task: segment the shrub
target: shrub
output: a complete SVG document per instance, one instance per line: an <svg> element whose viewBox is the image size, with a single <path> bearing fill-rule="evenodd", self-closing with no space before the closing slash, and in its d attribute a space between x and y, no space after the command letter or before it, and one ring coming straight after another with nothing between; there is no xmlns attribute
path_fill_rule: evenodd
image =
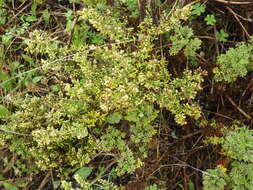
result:
<svg viewBox="0 0 253 190"><path fill-rule="evenodd" d="M226 53L222 54L217 57L217 61L218 67L214 68L213 72L214 72L215 76L214 77L216 81L220 81L233 82L239 77L245 77L249 71L252 71L252 53L253 49L252 40L248 43L244 43L244 42L240 43L234 48L230 48Z"/></svg>
<svg viewBox="0 0 253 190"><path fill-rule="evenodd" d="M234 190L247 190L253 188L252 178L253 174L253 162L252 158L253 142L252 131L244 127L239 128L235 125L235 130L228 133L221 142L223 150L225 155L233 159L229 166L228 170L222 166L220 166L215 169L211 169L207 170L208 173L203 175L203 181L204 189L209 190L215 189L220 190L224 189L224 187L228 187Z"/></svg>
<svg viewBox="0 0 253 190"><path fill-rule="evenodd" d="M108 42L112 43L97 46L86 44L79 44L78 46L62 47L60 42L53 39L47 32L36 30L30 33L30 39L25 41L28 52L36 56L46 58L40 62L46 65L41 71L45 76L53 72L56 81L61 81L58 92L54 91L38 96L28 94L24 97L20 96L13 98L9 102L16 111L5 120L1 127L2 131L0 135L1 143L9 146L11 150L16 152L24 158L30 158L34 159L39 169L46 170L53 168L65 174L71 172L71 167L79 168L87 164L101 153L111 155L117 163L116 171L118 175L134 172L135 169L142 166L141 160L146 157L149 143L155 134L158 123L157 119L160 108L165 108L173 114L177 123L185 125L187 116L199 119L201 112L200 108L194 100L197 94L201 89L202 76L204 72L200 70L193 71L185 70L181 78L172 78L167 68L167 62L154 51L154 43L158 36L167 32L182 34L181 39L184 43L179 49L184 47L186 56L194 56L201 42L197 40L190 40L192 33L188 36L182 33L183 29L192 30L182 26L174 28L175 24L180 25L182 20L186 20L190 14L191 6L175 10L171 16L164 12L159 25L154 27L151 17L146 17L134 33L133 28L127 27L127 21L119 15L115 15L113 9L95 9L91 6L78 13L82 24L87 25L87 22L94 27L99 34ZM64 57L68 56L68 60L60 58L57 63L56 57ZM187 50L186 46L195 47ZM66 77L68 80L59 80Z"/></svg>

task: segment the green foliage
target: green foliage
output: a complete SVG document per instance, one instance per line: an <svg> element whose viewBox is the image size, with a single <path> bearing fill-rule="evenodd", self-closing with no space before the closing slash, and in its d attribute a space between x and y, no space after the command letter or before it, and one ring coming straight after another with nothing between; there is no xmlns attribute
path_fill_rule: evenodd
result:
<svg viewBox="0 0 253 190"><path fill-rule="evenodd" d="M219 167L215 169L211 169L207 170L208 174L205 174L204 177L203 186L204 184L204 190L222 190L225 188L223 187L228 187L234 190L245 190L252 189L253 185L252 181L253 173L253 164L249 163L234 161L231 165L231 169L229 173L226 173L226 169L225 168ZM210 174L212 175L207 175Z"/></svg>
<svg viewBox="0 0 253 190"><path fill-rule="evenodd" d="M169 37L172 42L172 46L170 49L170 53L171 55L175 55L179 53L179 51L183 50L184 51L184 55L188 57L194 57L196 53L196 51L200 48L201 42L198 38L193 38L193 33L192 29L187 26L176 26L175 29L175 34Z"/></svg>
<svg viewBox="0 0 253 190"><path fill-rule="evenodd" d="M117 149L123 152L125 150L126 146L126 141L125 143L124 139L126 135L126 134L117 129L116 129L111 126L109 126L107 130L105 135L102 136L102 142L104 149L105 150L110 151L116 149Z"/></svg>
<svg viewBox="0 0 253 190"><path fill-rule="evenodd" d="M234 82L238 77L244 77L246 76L248 72L252 70L252 51L253 49L252 40L247 45L246 43L242 43L238 44L235 48L231 48L224 54L219 55L217 58L217 63L219 67L216 67L213 71L215 75L215 80L218 81Z"/></svg>
<svg viewBox="0 0 253 190"><path fill-rule="evenodd" d="M205 20L207 25L214 25L216 22L215 16L213 14L211 15L208 14L205 18L204 20Z"/></svg>
<svg viewBox="0 0 253 190"><path fill-rule="evenodd" d="M155 185L151 185L145 188L145 190L157 190L157 188L158 188L156 184Z"/></svg>
<svg viewBox="0 0 253 190"><path fill-rule="evenodd" d="M206 143L208 143L214 145L218 145L224 143L224 138L222 137L212 136L214 137L208 137L206 141Z"/></svg>
<svg viewBox="0 0 253 190"><path fill-rule="evenodd" d="M163 89L162 96L160 100L160 104L165 107L169 110L174 114L175 114L175 121L180 124L186 124L186 120L185 120L187 115L195 118L199 118L201 114L201 110L197 104L193 102L183 103L186 100L194 100L196 96L198 91L201 90L201 85L200 85L203 80L202 76L202 72L198 71L194 73L190 72L191 71L186 71L183 76L182 78L178 78L173 80L168 87Z"/></svg>
<svg viewBox="0 0 253 190"><path fill-rule="evenodd" d="M15 2L0 0L0 93L1 97L0 114L0 145L17 154L17 159L14 163L1 154L0 163L12 169L13 178L22 178L27 175L31 176L41 171L52 171L62 178L53 182L55 189L61 187L66 190L99 190L124 189L112 183L122 177L134 174L137 169L144 166L150 152L154 140L167 135L180 141L181 135L177 133L177 129L169 130L168 134L163 135L164 129L161 119L164 113L169 114L178 125L185 125L201 118L202 112L197 100L206 72L195 67L188 67L203 61L197 53L201 47L202 41L195 37L193 27L199 26L196 21L206 26L218 25L215 13L206 15L206 3L191 3L181 8L177 5L183 6L183 1L172 4L155 1L155 9L151 0L143 9L144 18L138 18L142 1L130 0L109 1L105 0L79 0L59 1L52 3L42 0L36 0L26 4L24 0L20 0ZM232 159L228 167L221 166L204 172L203 180L204 190L241 189L253 189L253 132L245 127L222 130L216 123L210 123L214 130L221 130L224 136L213 136L208 138L207 143L222 146L222 154ZM217 57L217 67L213 70L215 82L235 82L238 77L245 77L252 69L253 38L247 43L240 43ZM16 190L23 188L26 184L17 180L9 182L1 182L6 178L0 177L0 188ZM214 42L227 42L229 35L222 29L216 33ZM153 185L145 187L146 190L161 189L162 183L155 184L151 179ZM172 61L182 59L188 63L180 65ZM198 126L208 126L208 120L203 120ZM194 184L189 180L188 189L195 190ZM98 161L108 161L108 167L101 163L93 164ZM156 7L158 16L153 18ZM176 186L183 189L182 183ZM205 69L207 64L201 64ZM165 4L169 5L167 10Z"/></svg>
<svg viewBox="0 0 253 190"><path fill-rule="evenodd" d="M221 167L217 167L216 169L211 169L207 170L208 173L203 175L203 180L204 190L223 190L224 188L227 184L225 178L227 178L227 176L225 168Z"/></svg>
<svg viewBox="0 0 253 190"><path fill-rule="evenodd" d="M225 167L221 166L219 168L207 170L207 174L203 175L204 179L203 183L206 190L218 189L222 190L225 186L233 189L234 190L245 190L252 189L253 187L252 179L253 175L253 160L252 156L253 144L253 132L245 127L238 128L238 126L234 131L230 131L224 138L222 145L223 153L230 158L234 159L230 165L228 174Z"/></svg>
<svg viewBox="0 0 253 190"><path fill-rule="evenodd" d="M225 154L229 157L230 157L236 160L247 162L252 162L253 164L253 133L252 131L248 129L243 127L235 131L230 132L225 138L224 143L222 146Z"/></svg>
<svg viewBox="0 0 253 190"><path fill-rule="evenodd" d="M30 24L28 22L24 22L19 26L15 26L11 28L9 28L7 29L5 34L1 36L2 38L2 43L5 45L10 45L12 38L13 40L14 35L22 35L26 33L27 29L28 28Z"/></svg>
<svg viewBox="0 0 253 190"><path fill-rule="evenodd" d="M10 114L9 110L5 107L6 106L0 105L0 118L3 118L9 115L10 115Z"/></svg>
<svg viewBox="0 0 253 190"><path fill-rule="evenodd" d="M146 104L143 105L132 109L131 109L128 111L126 117L125 115L125 119L126 119L132 123L131 127L130 129L133 134L132 141L137 144L140 143L142 144L147 141L147 142L151 140L150 139L156 132L153 126L151 126L152 121L154 121L158 115L158 111L155 110L153 106Z"/></svg>
<svg viewBox="0 0 253 190"><path fill-rule="evenodd" d="M195 187L192 181L190 181L189 184L189 190L195 190Z"/></svg>
<svg viewBox="0 0 253 190"><path fill-rule="evenodd" d="M77 175L81 177L83 179L87 179L87 178L92 172L92 168L87 167L83 167L79 169L75 172L75 175Z"/></svg>
<svg viewBox="0 0 253 190"><path fill-rule="evenodd" d="M38 30L35 30L29 34L30 39L25 40L26 46L27 44L27 48L26 50L34 54L40 54L48 56L53 59L54 58L55 58L59 50L59 44L60 42L54 39L52 39L50 35L46 32ZM26 57L28 62L31 62L29 57L25 56Z"/></svg>
<svg viewBox="0 0 253 190"><path fill-rule="evenodd" d="M42 16L46 23L48 24L49 22L50 16L51 16L48 10L49 9L44 9L46 10L42 11Z"/></svg>
<svg viewBox="0 0 253 190"><path fill-rule="evenodd" d="M114 40L117 42L128 40L129 40L129 32L133 29L124 27L126 24L126 22L114 16L112 12L110 9L104 10L106 11L101 12L96 9L95 9L89 8L91 9L85 9L81 12L78 13L82 16L80 18L85 20L89 20L89 21L100 33L106 37L109 37L110 40Z"/></svg>
<svg viewBox="0 0 253 190"><path fill-rule="evenodd" d="M3 183L4 188L8 190L18 190L18 187L15 186L10 183Z"/></svg>
<svg viewBox="0 0 253 190"><path fill-rule="evenodd" d="M74 15L73 17L73 11L69 10L66 14L65 12L65 16L67 20L66 29L67 30L71 30L73 23L73 19Z"/></svg>
<svg viewBox="0 0 253 190"><path fill-rule="evenodd" d="M139 158L136 159L134 156L134 154L130 149L126 148L126 151L122 152L118 161L118 165L116 169L116 172L118 176L121 176L127 173L133 173L136 169L141 167L143 164Z"/></svg>
<svg viewBox="0 0 253 190"><path fill-rule="evenodd" d="M0 3L0 26L5 24L7 19L7 13L6 9L7 7L4 0L1 0Z"/></svg>
<svg viewBox="0 0 253 190"><path fill-rule="evenodd" d="M87 179L88 175L89 176L91 169L92 168L85 167L80 169L75 173L74 178L75 180L78 184L80 188L75 188L71 186L75 186L77 185L72 185L72 183L64 180L61 181L61 187L65 190L106 190L120 190L121 188L115 185L110 181L110 179L109 175L107 179L102 179L102 177L104 174L105 173L104 168L102 168L98 175L96 179L92 180ZM81 173L80 171L81 169ZM111 173L113 173L112 171Z"/></svg>
<svg viewBox="0 0 253 190"><path fill-rule="evenodd" d="M112 183L102 179L99 179L95 182L98 182L94 184L94 182L88 182L88 181L83 179L79 176L78 175L74 177L80 187L78 188L73 187L72 183L63 180L62 183L61 187L65 190L92 190L96 189L109 190L119 190L122 188L118 187Z"/></svg>
<svg viewBox="0 0 253 190"><path fill-rule="evenodd" d="M137 18L139 14L138 9L138 1L134 0L123 0L122 3L123 1L126 5L128 10L131 12L130 17L135 18Z"/></svg>
<svg viewBox="0 0 253 190"><path fill-rule="evenodd" d="M83 21L84 22L80 24L75 26L73 32L72 40L72 44L74 47L81 46L86 43L89 44L100 44L104 43L105 37L103 37L100 33L93 31L92 32L92 27L88 24Z"/></svg>
<svg viewBox="0 0 253 190"><path fill-rule="evenodd" d="M18 153L25 157L30 156L34 157L39 167L43 169L58 167L63 163L82 166L90 160L90 155L95 154L87 147L96 147L96 142L92 137L88 135L87 128L95 126L95 123L102 119L103 116L97 115L100 113L91 112L81 116L80 113L84 112L87 108L83 103L73 100L59 99L57 96L51 95L43 98L29 97L25 99L20 99L15 101L20 110L10 117L8 124L4 128L9 131L15 131L25 135L22 137L9 133L1 134L1 140L11 139L9 146ZM86 141L86 144L81 144L79 149L71 147L78 142L81 143L82 139ZM63 149L64 146L64 153L56 150ZM49 153L51 157L47 157ZM89 154L85 153L87 150Z"/></svg>
<svg viewBox="0 0 253 190"><path fill-rule="evenodd" d="M57 38L53 32L35 29L29 33L22 43L24 51L20 54L20 60L12 61L10 65L11 70L7 73L1 72L0 80L4 82L15 76L16 81L6 82L4 88L6 92L21 86L15 86L15 82L24 81L26 87L35 87L46 86L47 90L35 93L22 89L8 100L8 108L0 107L1 124L0 129L0 144L7 146L13 152L17 153L20 159L34 160L37 170L54 170L63 177L62 187L67 190L75 189L74 185L66 181L75 171L74 177L81 189L120 189L90 166L90 162L96 158L101 158L105 155L112 159L113 166L109 169L115 171L115 176L134 173L136 169L143 166L143 161L148 155L149 146L160 125L158 118L160 111L164 109L172 114L177 124L186 125L188 118L199 119L201 115L201 110L196 100L198 92L202 90L201 85L205 72L199 69L193 71L185 69L179 77L173 77L168 68L170 63L162 56L155 46L161 36L168 33L171 46L168 51L173 56L178 55L182 52L185 57L193 59L200 48L202 42L194 37L193 30L184 24L189 18L191 14L198 15L202 14L205 9L204 4L196 4L193 8L189 5L182 8L173 10L169 14L166 10L161 12L159 24L154 26L151 16L147 15L141 23L133 27L122 13L130 12L132 19L138 17L137 1L130 0L118 2L125 7L121 11L119 7L113 8L103 0L70 1L88 5L82 11L66 10L61 16L65 17L63 27L70 38L70 44L66 45L62 38ZM28 14L23 14L22 24L7 29L5 33L1 36L3 47L10 46L16 35L24 35L35 22L44 21L46 29L55 18L54 13L40 5L41 1L35 1L31 6ZM19 73L21 67L26 67L25 76ZM157 184L146 189L158 189ZM36 18L41 14L43 19ZM50 81L45 85L44 80ZM0 11L0 18L4 17Z"/></svg>
<svg viewBox="0 0 253 190"><path fill-rule="evenodd" d="M233 162L231 166L232 168L230 173L230 177L231 185L229 186L232 186L234 190L245 190L252 189L253 185L253 180L252 182L253 174L253 164L251 163L243 163L235 161L236 162Z"/></svg>
<svg viewBox="0 0 253 190"><path fill-rule="evenodd" d="M13 173L16 177L15 179L11 180L10 180L7 178L0 175L0 188L3 188L3 186L5 190L21 190L25 187L27 186L28 182L22 180L22 176L23 176L27 173L32 173L36 174L37 171L33 168L33 164L27 166L25 162L27 161L21 159L17 159L14 163L13 160L8 160L7 157L3 157L5 158L1 158L2 165L13 169Z"/></svg>
<svg viewBox="0 0 253 190"><path fill-rule="evenodd" d="M192 7L192 15L196 15L199 16L203 13L205 12L206 6L205 4L197 3L195 3Z"/></svg>
<svg viewBox="0 0 253 190"><path fill-rule="evenodd" d="M98 8L102 7L106 5L106 0L70 0L73 2L83 1L85 4L89 6L94 8L94 7Z"/></svg>
<svg viewBox="0 0 253 190"><path fill-rule="evenodd" d="M230 36L222 29L221 30L215 33L216 40L220 42L226 42L228 37Z"/></svg>
<svg viewBox="0 0 253 190"><path fill-rule="evenodd" d="M122 115L119 113L117 112L112 114L107 118L107 122L111 124L114 124L119 123L122 118Z"/></svg>

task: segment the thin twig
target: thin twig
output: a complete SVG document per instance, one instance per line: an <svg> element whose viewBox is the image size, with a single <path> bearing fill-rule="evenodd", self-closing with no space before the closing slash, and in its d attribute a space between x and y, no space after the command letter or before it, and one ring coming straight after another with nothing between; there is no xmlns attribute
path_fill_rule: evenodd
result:
<svg viewBox="0 0 253 190"><path fill-rule="evenodd" d="M148 175L147 179L148 179L154 174L158 171L162 169L162 168L169 167L177 166L182 167L185 165L183 164L165 164L167 165L162 165L160 166L156 169L150 174Z"/></svg>
<svg viewBox="0 0 253 190"><path fill-rule="evenodd" d="M110 168L112 168L110 167L118 161L115 160L113 161L99 174L91 183L91 184L95 184Z"/></svg>
<svg viewBox="0 0 253 190"><path fill-rule="evenodd" d="M17 75L9 79L4 81L5 82L0 83L0 86L2 86L6 83L22 76L25 74L29 73L44 67L45 66L47 66L57 62L62 61L75 55L76 54L71 54L73 55L69 55L55 60L51 62L49 62L45 64L40 66L24 72Z"/></svg>
<svg viewBox="0 0 253 190"><path fill-rule="evenodd" d="M236 120L228 116L215 112L210 111L205 109L201 109L205 111L216 115L230 120Z"/></svg>
<svg viewBox="0 0 253 190"><path fill-rule="evenodd" d="M233 11L230 7L226 7L227 9L231 9L232 12L238 17L245 21L249 22L253 22L253 20L248 18L246 18L240 15Z"/></svg>
<svg viewBox="0 0 253 190"><path fill-rule="evenodd" d="M223 0L214 0L221 3L229 4L238 5L245 5L252 4L252 1L237 1Z"/></svg>
<svg viewBox="0 0 253 190"><path fill-rule="evenodd" d="M252 37L250 35L244 26L241 22L237 15L231 8L227 7L226 7L234 16L235 18L238 22L247 36L248 38Z"/></svg>
<svg viewBox="0 0 253 190"><path fill-rule="evenodd" d="M33 136L33 135L22 133L17 132L4 129L0 127L0 130L7 133L11 133L16 135L27 136Z"/></svg>
<svg viewBox="0 0 253 190"><path fill-rule="evenodd" d="M12 167L14 164L17 158L17 154L15 153L13 153L13 155L10 161L10 165L7 166L2 172L3 176L4 175L9 172L12 168Z"/></svg>
<svg viewBox="0 0 253 190"><path fill-rule="evenodd" d="M203 130L199 130L194 132L181 137L182 140L184 140L191 137L203 132L205 131Z"/></svg>
<svg viewBox="0 0 253 190"><path fill-rule="evenodd" d="M51 175L51 171L49 171L44 178L40 184L40 185L37 190L43 190L44 186L48 183L50 175Z"/></svg>
<svg viewBox="0 0 253 190"><path fill-rule="evenodd" d="M27 8L34 2L32 1L29 3L23 8L15 15L5 24L7 25L13 21L11 20L13 20Z"/></svg>
<svg viewBox="0 0 253 190"><path fill-rule="evenodd" d="M4 180L0 180L0 183L5 183L12 182L20 180L21 181L25 181L30 179L27 177L22 177L20 178L8 179Z"/></svg>
<svg viewBox="0 0 253 190"><path fill-rule="evenodd" d="M217 176L216 176L204 171L190 165L184 162L176 157L172 156L169 156L180 162L185 166L189 167L197 171L202 173L202 174L214 177L219 177Z"/></svg>
<svg viewBox="0 0 253 190"><path fill-rule="evenodd" d="M228 95L225 95L226 97L234 107L236 107L239 112L243 114L246 118L251 120L252 119L250 115L249 115L238 106L236 104Z"/></svg>
<svg viewBox="0 0 253 190"><path fill-rule="evenodd" d="M73 36L74 29L77 23L78 17L75 17L72 23L71 29L67 32L69 37L67 44L70 45L72 38L72 34Z"/></svg>

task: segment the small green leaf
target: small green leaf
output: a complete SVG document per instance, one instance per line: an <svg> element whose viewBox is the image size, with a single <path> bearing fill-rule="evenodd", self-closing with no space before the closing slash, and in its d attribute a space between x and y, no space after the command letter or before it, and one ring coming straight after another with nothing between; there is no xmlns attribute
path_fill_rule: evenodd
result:
<svg viewBox="0 0 253 190"><path fill-rule="evenodd" d="M9 183L3 183L3 185L5 188L5 190L19 190L17 187Z"/></svg>
<svg viewBox="0 0 253 190"><path fill-rule="evenodd" d="M37 4L38 3L34 2L31 7L31 11L34 16L36 14Z"/></svg>
<svg viewBox="0 0 253 190"><path fill-rule="evenodd" d="M126 120L133 122L138 122L140 119L138 116L139 113L137 111L133 110L131 111L129 111L127 115L125 117Z"/></svg>
<svg viewBox="0 0 253 190"><path fill-rule="evenodd" d="M42 14L43 19L48 23L49 22L50 14L48 10L47 9L43 11Z"/></svg>
<svg viewBox="0 0 253 190"><path fill-rule="evenodd" d="M66 14L65 12L66 20L67 18L66 30L70 30L72 28L73 20L72 22L73 16L73 11L69 10Z"/></svg>
<svg viewBox="0 0 253 190"><path fill-rule="evenodd" d="M0 25L2 25L6 23L6 17L5 16L1 16L0 19Z"/></svg>
<svg viewBox="0 0 253 190"><path fill-rule="evenodd" d="M2 43L0 46L0 60L2 61L5 57L5 51L4 46Z"/></svg>
<svg viewBox="0 0 253 190"><path fill-rule="evenodd" d="M172 131L171 134L172 138L174 139L178 139L178 137L175 132L176 131Z"/></svg>
<svg viewBox="0 0 253 190"><path fill-rule="evenodd" d="M216 22L216 20L213 14L211 15L207 15L204 20L205 20L207 25L214 25Z"/></svg>
<svg viewBox="0 0 253 190"><path fill-rule="evenodd" d="M65 15L68 21L69 20L73 18L73 11L69 10L66 14L65 12Z"/></svg>
<svg viewBox="0 0 253 190"><path fill-rule="evenodd" d="M206 8L205 4L197 3L193 5L192 8L192 14L194 15L198 15L199 16L203 13L205 12L205 8Z"/></svg>
<svg viewBox="0 0 253 190"><path fill-rule="evenodd" d="M0 81L5 81L9 79L9 75L6 73L4 73L0 72Z"/></svg>
<svg viewBox="0 0 253 190"><path fill-rule="evenodd" d="M68 20L66 26L66 30L71 30L73 22L70 20Z"/></svg>
<svg viewBox="0 0 253 190"><path fill-rule="evenodd" d="M189 190L195 190L195 187L192 181L190 181L189 184Z"/></svg>
<svg viewBox="0 0 253 190"><path fill-rule="evenodd" d="M6 116L10 115L10 114L9 110L5 107L6 106L0 105L0 118L2 118Z"/></svg>
<svg viewBox="0 0 253 190"><path fill-rule="evenodd" d="M24 83L24 84L27 88L29 86L31 82L29 80L25 80Z"/></svg>
<svg viewBox="0 0 253 190"><path fill-rule="evenodd" d="M24 183L20 183L16 185L19 187L24 187L28 184Z"/></svg>
<svg viewBox="0 0 253 190"><path fill-rule="evenodd" d="M36 76L38 77L34 77L32 80L33 83L35 83L39 82L42 78L42 76Z"/></svg>
<svg viewBox="0 0 253 190"><path fill-rule="evenodd" d="M224 42L226 42L228 37L230 36L225 32L223 31L225 30L221 29L220 32L216 32L215 36L217 41Z"/></svg>
<svg viewBox="0 0 253 190"><path fill-rule="evenodd" d="M183 190L184 190L184 188L182 184L178 184L179 187Z"/></svg>
<svg viewBox="0 0 253 190"><path fill-rule="evenodd" d="M22 53L22 57L24 60L32 65L34 64L34 62L33 58L30 57L30 56L23 54Z"/></svg>
<svg viewBox="0 0 253 190"><path fill-rule="evenodd" d="M10 33L4 33L6 34L2 35L2 43L6 45L8 45L13 37L14 36Z"/></svg>
<svg viewBox="0 0 253 190"><path fill-rule="evenodd" d="M122 115L117 112L112 114L107 118L107 122L111 124L115 124L119 123L122 118Z"/></svg>
<svg viewBox="0 0 253 190"><path fill-rule="evenodd" d="M32 22L37 21L37 18L34 16L29 16L25 17L25 20L28 22Z"/></svg>
<svg viewBox="0 0 253 190"><path fill-rule="evenodd" d="M58 92L60 89L59 85L53 85L52 84L51 89L53 92Z"/></svg>
<svg viewBox="0 0 253 190"><path fill-rule="evenodd" d="M7 90L11 90L13 86L12 85L12 81L8 81L10 78L8 74L6 73L0 73L0 88L4 88L2 89L9 91Z"/></svg>
<svg viewBox="0 0 253 190"><path fill-rule="evenodd" d="M84 168L81 168L75 172L75 175L79 175L82 179L86 179L91 173L92 172L92 168L86 167L82 167Z"/></svg>
<svg viewBox="0 0 253 190"><path fill-rule="evenodd" d="M16 70L20 65L20 62L16 61L15 62L11 62L10 65L12 71Z"/></svg>
<svg viewBox="0 0 253 190"><path fill-rule="evenodd" d="M60 180L56 180L58 181L53 181L53 189L56 189L60 186L61 182Z"/></svg>

